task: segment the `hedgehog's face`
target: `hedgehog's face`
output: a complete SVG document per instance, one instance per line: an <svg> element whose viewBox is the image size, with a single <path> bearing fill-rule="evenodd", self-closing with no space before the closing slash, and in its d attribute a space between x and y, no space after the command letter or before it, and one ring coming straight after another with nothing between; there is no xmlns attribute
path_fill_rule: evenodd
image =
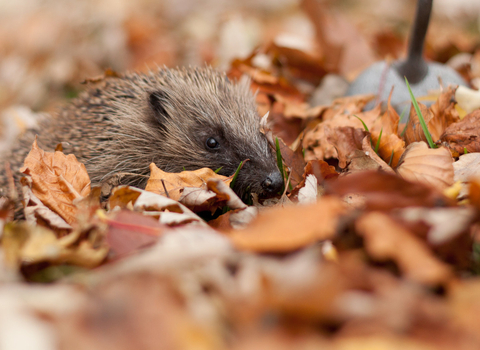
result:
<svg viewBox="0 0 480 350"><path fill-rule="evenodd" d="M260 132L258 128L252 131L248 136L238 134L238 130L230 125L217 126L212 125L204 127L197 131L197 143L199 147L203 146L203 151L198 153L203 153L204 165L214 170L218 170L219 175L232 176L241 165L234 187L235 192L241 195L248 191L256 193L263 197L270 197L278 194L281 190L283 186L283 178L278 169L273 151L264 135Z"/></svg>
<svg viewBox="0 0 480 350"><path fill-rule="evenodd" d="M259 130L259 122L254 101L248 89L242 90L236 88L230 83L222 85L208 95L204 90L211 85L196 82L202 86L185 88L180 93L176 90L157 91L149 95L149 105L154 113L156 122L160 127L163 142L157 163L164 171L180 171L184 168L190 170L206 167L217 170L220 175L232 176L243 161L234 188L235 192L240 195L250 191L264 197L270 197L279 193L283 186L283 177L278 169L275 155L266 138Z"/></svg>

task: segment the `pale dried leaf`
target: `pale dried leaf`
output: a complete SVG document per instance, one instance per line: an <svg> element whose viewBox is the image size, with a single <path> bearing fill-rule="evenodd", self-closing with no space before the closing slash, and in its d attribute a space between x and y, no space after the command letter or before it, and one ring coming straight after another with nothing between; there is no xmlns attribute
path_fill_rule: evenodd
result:
<svg viewBox="0 0 480 350"><path fill-rule="evenodd" d="M300 189L298 195L298 200L299 204L304 204L315 203L317 200L318 189L317 188L317 178L312 174L311 174L306 177L305 182L305 186Z"/></svg>
<svg viewBox="0 0 480 350"><path fill-rule="evenodd" d="M450 186L454 183L454 174L453 159L449 151L445 148L430 149L425 142L414 142L407 147L399 162L396 172L401 176L407 180L421 182L425 184L442 190Z"/></svg>
<svg viewBox="0 0 480 350"><path fill-rule="evenodd" d="M63 218L67 223L72 224L76 219L77 208L74 204L74 200L87 196L90 191L90 180L85 167L82 163L78 162L75 156L71 154L67 156L58 151L53 153L45 152L39 148L35 139L29 154L25 160L24 165L20 170L23 173L32 177L32 191L44 205L51 209Z"/></svg>

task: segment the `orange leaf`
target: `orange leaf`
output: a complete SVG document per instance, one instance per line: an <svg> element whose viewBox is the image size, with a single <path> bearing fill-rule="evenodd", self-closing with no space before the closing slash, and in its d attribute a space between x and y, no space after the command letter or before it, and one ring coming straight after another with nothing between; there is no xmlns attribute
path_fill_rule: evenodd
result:
<svg viewBox="0 0 480 350"><path fill-rule="evenodd" d="M44 151L38 147L35 139L31 150L24 162L24 166L20 170L23 174L31 176L32 182L32 191L39 200L46 206L62 217L67 223L72 224L76 219L77 207L73 204L74 200L83 198L89 194L90 190L90 180L84 165L78 161L73 154L66 155L61 152L57 151L53 153Z"/></svg>

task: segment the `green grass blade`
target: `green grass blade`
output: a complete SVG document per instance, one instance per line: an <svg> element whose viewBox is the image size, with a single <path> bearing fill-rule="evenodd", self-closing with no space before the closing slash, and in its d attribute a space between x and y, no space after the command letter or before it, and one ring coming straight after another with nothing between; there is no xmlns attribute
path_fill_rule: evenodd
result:
<svg viewBox="0 0 480 350"><path fill-rule="evenodd" d="M464 154L468 154L469 153L466 147L464 147Z"/></svg>
<svg viewBox="0 0 480 350"><path fill-rule="evenodd" d="M282 194L284 189L285 183L285 176L286 172L283 166L283 161L281 153L280 148L278 137L276 137L275 140L276 153L277 161L277 165L282 175L283 181L282 192Z"/></svg>
<svg viewBox="0 0 480 350"><path fill-rule="evenodd" d="M392 152L388 165L391 166L392 164L394 154L394 150L392 150Z"/></svg>
<svg viewBox="0 0 480 350"><path fill-rule="evenodd" d="M380 145L380 141L382 136L383 131L383 127L380 132L379 137L377 140L377 142L374 150L376 154L377 153L378 155L378 150Z"/></svg>
<svg viewBox="0 0 480 350"><path fill-rule="evenodd" d="M366 132L369 132L369 129L368 128L362 119L355 115L352 116L356 117L359 121L360 120L363 125L364 128Z"/></svg>
<svg viewBox="0 0 480 350"><path fill-rule="evenodd" d="M232 180L230 184L230 188L234 189L233 188L234 186L238 176L239 172L243 165L244 161L242 161L237 168Z"/></svg>
<svg viewBox="0 0 480 350"><path fill-rule="evenodd" d="M214 169L214 173L218 174L218 173L223 167L223 166L219 168L215 170Z"/></svg>
<svg viewBox="0 0 480 350"><path fill-rule="evenodd" d="M418 117L421 125L430 148L437 148L432 139L430 132L429 132L426 124L417 102L415 98L408 82L407 78L405 76L405 81L410 94L411 98L413 104Z"/></svg>

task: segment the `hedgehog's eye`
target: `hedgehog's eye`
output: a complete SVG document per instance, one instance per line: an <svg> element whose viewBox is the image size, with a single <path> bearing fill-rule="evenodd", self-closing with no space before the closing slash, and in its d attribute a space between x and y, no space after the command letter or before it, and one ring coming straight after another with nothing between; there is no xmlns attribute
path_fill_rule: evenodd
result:
<svg viewBox="0 0 480 350"><path fill-rule="evenodd" d="M207 148L212 149L218 148L220 145L218 141L215 138L211 137L206 140L206 144Z"/></svg>

